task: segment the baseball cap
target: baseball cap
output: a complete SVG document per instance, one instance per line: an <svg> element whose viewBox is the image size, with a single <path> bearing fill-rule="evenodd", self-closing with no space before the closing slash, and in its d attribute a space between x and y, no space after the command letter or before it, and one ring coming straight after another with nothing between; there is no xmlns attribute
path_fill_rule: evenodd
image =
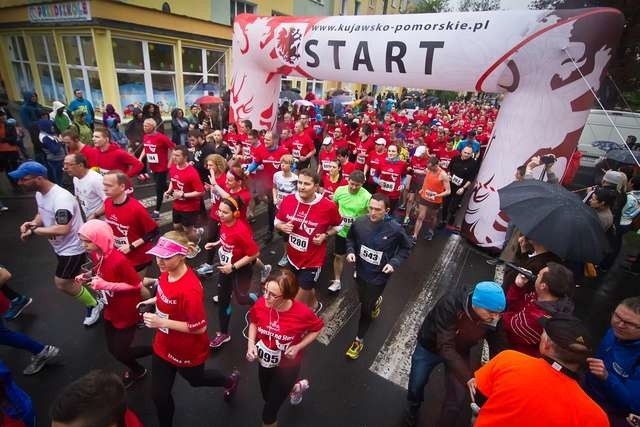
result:
<svg viewBox="0 0 640 427"><path fill-rule="evenodd" d="M539 322L544 329L550 339L557 345L563 349L577 353L587 354L592 352L594 347L592 338L590 333L584 324L581 320L573 316L565 314L556 314L552 317L543 317L539 319Z"/></svg>
<svg viewBox="0 0 640 427"><path fill-rule="evenodd" d="M21 164L17 169L9 173L10 178L17 181L23 178L28 175L37 176L47 177L48 175L46 167L39 163L34 161L26 161Z"/></svg>
<svg viewBox="0 0 640 427"><path fill-rule="evenodd" d="M427 150L425 146L418 146L415 150L414 155L415 157L419 157L423 155Z"/></svg>
<svg viewBox="0 0 640 427"><path fill-rule="evenodd" d="M322 143L324 145L328 145L333 144L333 138L328 136L326 137L325 137Z"/></svg>
<svg viewBox="0 0 640 427"><path fill-rule="evenodd" d="M383 138L378 138L375 142L376 145L386 145L386 140Z"/></svg>
<svg viewBox="0 0 640 427"><path fill-rule="evenodd" d="M182 255L186 256L190 251L184 246L171 240L161 236L157 243L153 248L145 253L156 256L160 258L167 259L172 257L176 255Z"/></svg>
<svg viewBox="0 0 640 427"><path fill-rule="evenodd" d="M616 171L611 170L607 170L602 179L604 181L608 182L617 186L623 184L625 179L624 173Z"/></svg>
<svg viewBox="0 0 640 427"><path fill-rule="evenodd" d="M481 308L494 312L503 312L506 306L506 300L504 292L502 288L498 283L490 281L485 281L477 283L472 294L472 305Z"/></svg>

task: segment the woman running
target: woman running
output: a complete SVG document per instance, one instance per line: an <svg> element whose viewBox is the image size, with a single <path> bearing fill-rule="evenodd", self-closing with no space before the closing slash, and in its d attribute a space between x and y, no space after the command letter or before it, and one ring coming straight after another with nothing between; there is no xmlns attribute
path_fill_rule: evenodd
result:
<svg viewBox="0 0 640 427"><path fill-rule="evenodd" d="M325 323L304 304L294 299L298 291L298 285L294 275L288 270L281 270L268 278L264 290L264 296L258 299L250 311L250 320L248 344L246 357L249 362L259 360L259 379L262 395L265 402L262 415L263 426L277 426L277 412L291 391L291 402L296 405L302 401L301 394L309 385L305 379L296 383L302 362L302 351L317 338Z"/></svg>
<svg viewBox="0 0 640 427"><path fill-rule="evenodd" d="M321 184L323 196L330 200L333 200L333 195L338 187L348 184L342 173L342 167L341 163L337 160L331 160L329 167L329 172L323 175Z"/></svg>
<svg viewBox="0 0 640 427"><path fill-rule="evenodd" d="M272 190L273 194L273 199L275 206L275 211L277 212L283 199L290 194L293 194L297 189L298 176L292 172L291 168L295 160L291 154L284 154L280 160L280 171L276 172L273 177L273 186ZM287 239L282 239L283 251L283 257L277 262L280 267L286 267L288 263L286 252Z"/></svg>
<svg viewBox="0 0 640 427"><path fill-rule="evenodd" d="M139 306L140 311L147 311L150 305L156 304L155 312L145 312L143 317L146 327L157 329L153 344L152 373L152 395L161 427L169 427L173 425L174 403L171 392L177 372L194 387L224 387L224 398L228 401L236 392L240 376L236 369L229 377L214 369L205 369L205 362L209 354L206 313L203 302L203 288L197 276L187 265L185 261L187 255L195 250L195 246L182 232L170 231L160 238L157 244L148 253L155 256L160 272L159 282L156 297L143 301Z"/></svg>
<svg viewBox="0 0 640 427"><path fill-rule="evenodd" d="M259 248L253 237L252 230L245 221L239 220L242 201L237 198L229 197L221 200L218 209L218 214L220 221L220 241L206 244L205 248L210 249L219 244L218 254L220 259L218 288L220 329L210 343L210 348L218 348L231 340L228 330L231 314L231 298L232 292L239 305L252 305L257 297L249 292L252 278L252 265L259 255Z"/></svg>
<svg viewBox="0 0 640 427"><path fill-rule="evenodd" d="M91 288L97 291L104 291L106 302L103 314L107 347L110 353L120 362L128 368L121 378L127 389L146 375L147 371L136 359L151 355L153 350L148 345L132 347L139 317L137 306L141 298L141 280L133 266L120 251L115 249L114 242L114 236L111 226L104 221L92 219L82 225L78 232L79 238L93 263L93 276L90 280ZM79 280L86 280L90 278L83 274L78 277Z"/></svg>

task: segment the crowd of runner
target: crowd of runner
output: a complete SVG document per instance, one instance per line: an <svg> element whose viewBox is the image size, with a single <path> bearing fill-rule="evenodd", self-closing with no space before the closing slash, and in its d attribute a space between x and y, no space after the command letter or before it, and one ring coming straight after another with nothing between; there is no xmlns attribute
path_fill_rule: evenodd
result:
<svg viewBox="0 0 640 427"><path fill-rule="evenodd" d="M220 350L231 340L247 340L246 360L259 363L258 380L264 401L262 424L274 426L282 403L299 404L311 380L304 378L303 352L320 335L325 320L315 291L326 288L335 295L347 286L356 286L360 309L357 332L345 355L355 361L364 349L365 335L381 311L385 286L421 240L431 241L439 230L460 231L460 208L470 192L499 110L488 104L458 101L416 109L410 114L391 103L361 103L359 111L323 117L319 108L284 106L275 130L257 131L247 119L220 131L193 107L190 116L175 114L185 130L168 137L156 117L140 118L141 133L129 133L129 150L115 142L109 128L95 128L89 141L77 128L57 129L55 117L35 120L41 147L58 147L64 155L14 164L8 176L24 190L35 192L38 211L20 226L20 239L47 238L58 259L53 284L86 308L83 325L92 327L102 315L108 351L126 368L121 376L95 371L70 385L53 405L51 415L56 425L119 426L142 425L124 403L124 392L150 374L140 360L150 355L151 395L161 427L174 425L173 383L177 372L194 387L221 387L225 401L233 398L242 374L236 370L226 373L205 366L211 349ZM446 393L438 425L453 426L470 399L481 407L474 425L617 425L640 407L640 298L625 299L612 314L611 327L599 350L582 323L573 316L574 274L538 242L520 236L521 271L506 275L503 283L481 282L468 292L446 294L427 315L419 331L411 364L405 423L416 426L430 372L441 363L445 364ZM62 350L11 330L0 320L0 342L34 354L23 374L36 374ZM36 425L28 397L13 383L7 370L2 382L14 392L5 398L3 419L29 426ZM276 268L262 262L252 226L259 205L266 204L268 230L262 244L281 238L282 256ZM9 285L10 271L0 266L0 307L6 321L16 319L33 301ZM151 213L134 197L132 179L143 181L153 177L156 201ZM216 277L218 319L212 323L207 319L202 281ZM632 178L620 210L632 221L640 210L637 178ZM469 359L471 348L486 338L492 359L476 373ZM18 138L18 130L4 111L0 112L0 146ZM172 230L161 235L157 221L163 204L171 205ZM152 344L132 346L138 327L156 329ZM230 330L230 316L246 312L247 331ZM320 271L331 260L334 269L329 283L320 283ZM594 198L606 208L618 206L597 188ZM73 193L63 187L57 166L72 178ZM345 261L355 265L354 281L343 276ZM586 365L588 374L581 390L577 373ZM204 249L206 257L199 266L188 264ZM534 158L520 173L524 179L538 161ZM546 378L537 389L527 379ZM156 263L161 275L152 278L152 263Z"/></svg>

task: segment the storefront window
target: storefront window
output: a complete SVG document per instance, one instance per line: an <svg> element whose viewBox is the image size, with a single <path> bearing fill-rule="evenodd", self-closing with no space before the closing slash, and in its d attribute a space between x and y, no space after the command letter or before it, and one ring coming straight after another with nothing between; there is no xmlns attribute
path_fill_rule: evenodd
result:
<svg viewBox="0 0 640 427"><path fill-rule="evenodd" d="M24 41L23 36L9 36L7 39L7 43L15 79L20 92L34 91L34 84Z"/></svg>
<svg viewBox="0 0 640 427"><path fill-rule="evenodd" d="M148 43L150 66L151 70L168 71L175 71L174 62L173 51L173 47L169 45L154 43Z"/></svg>
<svg viewBox="0 0 640 427"><path fill-rule="evenodd" d="M182 52L183 74L185 101L186 106L191 105L198 97L205 95L213 95L220 96L224 88L224 79L219 76L224 76L225 68L224 52L220 51L188 47L183 47Z"/></svg>
<svg viewBox="0 0 640 427"><path fill-rule="evenodd" d="M95 53L91 36L62 36L65 57L68 67L69 76L72 82L72 90L79 89L83 91L85 99L89 100L93 104L94 110L99 111L103 110L104 106L104 101L98 72Z"/></svg>
<svg viewBox="0 0 640 427"><path fill-rule="evenodd" d="M142 42L133 40L113 39L112 43L116 68L123 69L144 69L144 64Z"/></svg>
<svg viewBox="0 0 640 427"><path fill-rule="evenodd" d="M31 39L34 50L45 104L51 104L56 100L65 102L65 94L64 85L54 41L52 35L32 35Z"/></svg>
<svg viewBox="0 0 640 427"><path fill-rule="evenodd" d="M118 72L117 75L122 111L124 111L125 107L140 104L140 106L145 102L141 101L146 99L145 81L144 74L122 73Z"/></svg>
<svg viewBox="0 0 640 427"><path fill-rule="evenodd" d="M320 80L314 80L308 79L307 82L307 92L311 89L317 98L322 98L323 94L324 81Z"/></svg>

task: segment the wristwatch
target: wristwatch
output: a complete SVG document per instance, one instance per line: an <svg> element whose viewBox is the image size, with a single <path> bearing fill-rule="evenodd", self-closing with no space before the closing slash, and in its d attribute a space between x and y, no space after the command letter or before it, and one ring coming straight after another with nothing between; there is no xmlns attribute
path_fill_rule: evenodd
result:
<svg viewBox="0 0 640 427"><path fill-rule="evenodd" d="M134 246L132 242L129 246L130 251L132 251L136 249L137 247Z"/></svg>

